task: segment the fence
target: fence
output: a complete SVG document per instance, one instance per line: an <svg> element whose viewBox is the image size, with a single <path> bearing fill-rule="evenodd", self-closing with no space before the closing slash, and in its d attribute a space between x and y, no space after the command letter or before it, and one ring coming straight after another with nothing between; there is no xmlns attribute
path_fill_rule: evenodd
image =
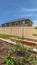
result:
<svg viewBox="0 0 37 65"><path fill-rule="evenodd" d="M33 34L37 34L37 30L36 30L32 27L19 26L16 26L12 27L0 27L0 34L5 34L17 36L25 38L33 38L37 39L37 36L33 36Z"/></svg>

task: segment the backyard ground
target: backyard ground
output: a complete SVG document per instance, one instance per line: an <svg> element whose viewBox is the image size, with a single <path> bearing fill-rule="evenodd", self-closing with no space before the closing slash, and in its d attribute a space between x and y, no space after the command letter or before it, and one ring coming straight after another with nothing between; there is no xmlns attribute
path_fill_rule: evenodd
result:
<svg viewBox="0 0 37 65"><path fill-rule="evenodd" d="M36 54L32 51L32 47L28 48L21 44L22 43L18 44L18 42L16 45L10 44L6 42L0 40L0 65L37 65L37 54Z"/></svg>

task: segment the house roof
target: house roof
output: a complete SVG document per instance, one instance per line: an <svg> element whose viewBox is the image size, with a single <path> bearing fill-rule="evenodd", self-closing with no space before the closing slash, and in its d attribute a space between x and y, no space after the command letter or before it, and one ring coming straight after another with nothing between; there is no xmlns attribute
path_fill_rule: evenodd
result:
<svg viewBox="0 0 37 65"><path fill-rule="evenodd" d="M25 20L29 20L32 24L32 21L30 19L24 18L17 18L19 19L12 20L2 24L5 24L13 22Z"/></svg>

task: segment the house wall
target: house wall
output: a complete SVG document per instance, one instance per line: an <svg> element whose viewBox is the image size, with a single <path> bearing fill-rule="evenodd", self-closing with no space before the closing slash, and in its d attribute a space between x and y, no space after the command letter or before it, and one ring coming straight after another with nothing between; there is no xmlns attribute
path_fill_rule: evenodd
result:
<svg viewBox="0 0 37 65"><path fill-rule="evenodd" d="M33 36L32 34L37 34L37 30L36 30L32 27L19 26L15 26L11 27L0 27L0 34L5 34L17 36L25 38L32 38L37 39L37 36Z"/></svg>

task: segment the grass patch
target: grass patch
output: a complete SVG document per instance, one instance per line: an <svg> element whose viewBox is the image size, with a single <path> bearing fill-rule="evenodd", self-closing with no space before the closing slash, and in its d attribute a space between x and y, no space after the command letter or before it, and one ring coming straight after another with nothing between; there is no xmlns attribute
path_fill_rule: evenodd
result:
<svg viewBox="0 0 37 65"><path fill-rule="evenodd" d="M0 34L0 38L8 39L12 37L16 38L20 38L22 37L12 35L4 34Z"/></svg>
<svg viewBox="0 0 37 65"><path fill-rule="evenodd" d="M8 38L12 37L12 35L2 34L0 34L0 38L10 39Z"/></svg>
<svg viewBox="0 0 37 65"><path fill-rule="evenodd" d="M37 29L37 26L35 26L34 29Z"/></svg>
<svg viewBox="0 0 37 65"><path fill-rule="evenodd" d="M32 34L33 36L37 36L37 34Z"/></svg>

